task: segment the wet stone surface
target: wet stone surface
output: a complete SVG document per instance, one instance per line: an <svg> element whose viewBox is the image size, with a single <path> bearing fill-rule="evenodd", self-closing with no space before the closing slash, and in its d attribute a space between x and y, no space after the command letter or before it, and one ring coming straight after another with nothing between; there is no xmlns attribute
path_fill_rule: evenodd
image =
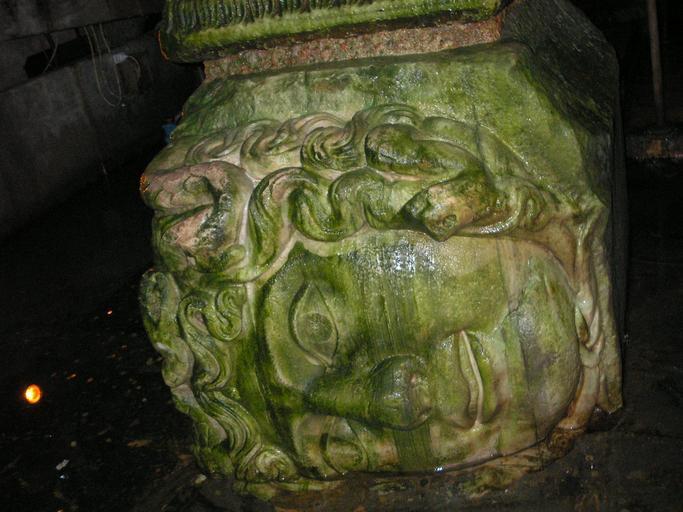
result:
<svg viewBox="0 0 683 512"><path fill-rule="evenodd" d="M161 377L159 358L144 335L137 304L137 282L147 264L147 254L125 255L145 240L124 244L115 236L99 236L90 251L112 254L109 272L86 288L78 287L78 272L39 278L40 288L28 293L32 282L12 280L8 274L31 274L21 266L30 264L37 274L55 258L50 252L22 258L20 249L62 236L57 222L53 229L30 231L1 248L13 265L2 267L5 299L21 296L16 308L5 308L1 331L4 367L0 379L0 489L4 511L182 511L187 512L273 510L269 504L231 492L227 482L205 479L190 454L190 421L174 409ZM624 409L611 417L599 419L564 458L502 490L467 501L455 493L452 476L419 477L398 487L377 486L362 495L353 488L346 499L350 510L438 510L457 506L459 510L678 511L683 500L683 471L679 468L683 449L683 431L680 420L683 404L683 351L681 343L683 288L683 227L675 221L683 178L680 164L656 167L633 163L629 171L631 240L628 335L624 341ZM146 221L127 206L138 200L132 185L125 184L115 204L122 223ZM21 395L29 383L39 384L43 392L42 400L31 407ZM309 509L318 503L320 510L330 510L311 496L297 504L287 503L287 508ZM94 240L85 235L62 249L67 253L85 250L78 240ZM66 304L46 304L43 315L35 312L46 298L56 303L62 295ZM78 309L69 305L74 293L80 297ZM84 222L82 230L97 229L97 223ZM84 263L83 274L91 272Z"/></svg>

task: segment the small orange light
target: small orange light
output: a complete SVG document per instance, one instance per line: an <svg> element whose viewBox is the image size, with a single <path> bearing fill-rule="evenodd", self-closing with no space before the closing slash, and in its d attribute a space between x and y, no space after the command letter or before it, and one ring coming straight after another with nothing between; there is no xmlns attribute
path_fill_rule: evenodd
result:
<svg viewBox="0 0 683 512"><path fill-rule="evenodd" d="M30 384L26 389L24 393L24 397L28 403L33 404L39 402L42 396L42 392L39 386L34 384Z"/></svg>
<svg viewBox="0 0 683 512"><path fill-rule="evenodd" d="M107 317L108 316L111 316L113 314L113 310L112 309L108 309L106 312Z"/></svg>

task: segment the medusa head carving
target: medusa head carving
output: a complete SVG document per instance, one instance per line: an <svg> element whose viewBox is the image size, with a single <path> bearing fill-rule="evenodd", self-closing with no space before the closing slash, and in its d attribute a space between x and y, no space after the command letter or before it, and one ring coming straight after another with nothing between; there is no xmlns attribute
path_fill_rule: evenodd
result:
<svg viewBox="0 0 683 512"><path fill-rule="evenodd" d="M512 149L486 128L443 117L425 116L410 106L390 104L361 110L348 118L320 112L282 121L265 120L177 140L152 163L142 180L143 198L155 210L154 235L157 268L146 276L142 291L146 325L158 350L165 356L165 377L180 407L195 420L198 455L208 466L246 481L304 481L336 479L351 472L425 471L460 467L510 454L537 443L558 426L582 426L595 407L615 408L603 385L616 377L601 367L602 348L614 338L609 316L601 312L593 275L602 255L595 251L596 235L605 218L604 205L594 194L569 188L547 176L539 177Z"/></svg>

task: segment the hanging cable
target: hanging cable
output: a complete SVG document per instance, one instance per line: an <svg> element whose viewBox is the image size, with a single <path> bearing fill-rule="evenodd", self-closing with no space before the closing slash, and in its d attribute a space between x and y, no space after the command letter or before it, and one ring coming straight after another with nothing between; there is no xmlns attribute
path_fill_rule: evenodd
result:
<svg viewBox="0 0 683 512"><path fill-rule="evenodd" d="M117 108L121 104L122 98L122 92L120 82L118 75L118 71L113 63L113 58L109 50L109 56L111 60L117 84L118 93L114 93L109 84L104 79L104 72L100 78L101 69L98 63L102 63L102 55L101 50L95 29L91 26L84 27L91 55L91 59L95 77L96 86L101 97L106 104L113 108ZM110 95L116 97L116 102L112 103L105 94L102 85L103 81L109 90ZM95 56L95 47L97 47L98 57ZM93 45L93 38L95 42ZM108 47L108 43L105 45Z"/></svg>
<svg viewBox="0 0 683 512"><path fill-rule="evenodd" d="M54 40L50 34L45 34L45 36L48 40L52 48L52 53L45 67L40 74L44 74L48 70L52 63L56 55L59 44L58 42Z"/></svg>
<svg viewBox="0 0 683 512"><path fill-rule="evenodd" d="M120 87L118 93L114 89L111 84L109 77L106 72L105 60L103 56L105 55L104 50L104 43L100 44L100 38L94 26L90 26L95 44L98 57L99 68L104 86L106 86L107 91L112 97L117 98L117 103L120 103L121 99ZM116 68L114 68L116 78L118 81L118 73L116 73ZM114 58L110 56L112 62Z"/></svg>
<svg viewBox="0 0 683 512"><path fill-rule="evenodd" d="M109 81L105 80L104 81L105 75L102 63L102 50L97 33L93 25L86 27L91 33L94 43L95 51L97 55L98 71L101 73L102 83L105 87L107 92L112 96L115 96L115 92L111 87Z"/></svg>
<svg viewBox="0 0 683 512"><path fill-rule="evenodd" d="M137 80L136 80L139 84L139 82L142 77L142 67L138 59L132 55L128 55L127 58L132 60L136 65L137 71Z"/></svg>
<svg viewBox="0 0 683 512"><path fill-rule="evenodd" d="M99 31L101 38L114 71L114 75L116 80L117 90L116 96L118 97L120 103L122 96L122 90L118 70L114 61L113 55L107 39L105 36L102 23L99 23Z"/></svg>
<svg viewBox="0 0 683 512"><path fill-rule="evenodd" d="M116 107L116 105L110 102L103 93L99 78L99 74L96 62L95 55L95 51L89 30L89 26L85 26L84 28L90 51L91 57L91 62L93 69L96 83L98 91L102 99L111 107Z"/></svg>

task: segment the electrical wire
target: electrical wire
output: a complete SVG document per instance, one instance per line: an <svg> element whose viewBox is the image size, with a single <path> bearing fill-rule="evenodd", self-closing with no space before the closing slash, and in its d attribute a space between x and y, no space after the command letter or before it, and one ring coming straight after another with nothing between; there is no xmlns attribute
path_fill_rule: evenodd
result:
<svg viewBox="0 0 683 512"><path fill-rule="evenodd" d="M95 51L89 30L90 26L85 26L85 33L87 38L91 56L91 61L94 72L95 78L96 83L98 91L101 97L106 104L113 108L117 107L117 105L109 101L103 92L100 82L99 72L95 57Z"/></svg>
<svg viewBox="0 0 683 512"><path fill-rule="evenodd" d="M59 45L58 41L54 40L49 34L45 34L46 37L50 43L52 47L52 53L44 69L42 70L41 75L45 73L48 70L52 63L56 55Z"/></svg>
<svg viewBox="0 0 683 512"><path fill-rule="evenodd" d="M142 77L142 67L138 59L132 55L128 55L128 58L132 60L136 65L137 69L137 83Z"/></svg>
<svg viewBox="0 0 683 512"><path fill-rule="evenodd" d="M92 36L94 41L96 54L98 59L99 69L101 72L103 78L105 75L104 70L102 64L102 55L103 53L97 33L92 25L88 27L92 33ZM111 88L109 80L101 80L105 86L108 93L113 96L117 96L112 88Z"/></svg>
<svg viewBox="0 0 683 512"><path fill-rule="evenodd" d="M108 91L113 97L117 98L117 104L121 103L122 94L119 80L118 69L114 62L112 54L103 32L102 28L102 24L99 24L99 31L102 38L102 46L100 46L100 37L95 30L95 26L91 26L91 28L99 57L100 69L103 77L108 78L103 81ZM108 61L103 56L107 54L116 80L117 92L115 92L107 75L105 72L105 67L104 63ZM107 50L106 54L103 49Z"/></svg>
<svg viewBox="0 0 683 512"><path fill-rule="evenodd" d="M104 44L108 50L108 54L111 60L116 81L118 93L115 93L111 87L109 81L105 81L103 72L100 78L101 69L97 62L102 63L102 54L96 31L92 26L85 26L85 31L91 55L91 59L95 77L96 86L101 97L106 104L113 108L117 108L122 103L122 91L119 76L111 54L108 43L105 38L100 24L101 33L104 39ZM108 99L103 90L102 83L103 81L111 96L116 97L116 102L114 103ZM95 47L97 47L97 59L95 55ZM95 44L92 43L94 38Z"/></svg>
<svg viewBox="0 0 683 512"><path fill-rule="evenodd" d="M120 98L122 97L122 93L121 84L119 78L119 74L116 65L114 61L112 52L107 39L105 36L102 23L99 23L99 32L105 47L113 68L115 72L116 83L118 92L116 95Z"/></svg>

